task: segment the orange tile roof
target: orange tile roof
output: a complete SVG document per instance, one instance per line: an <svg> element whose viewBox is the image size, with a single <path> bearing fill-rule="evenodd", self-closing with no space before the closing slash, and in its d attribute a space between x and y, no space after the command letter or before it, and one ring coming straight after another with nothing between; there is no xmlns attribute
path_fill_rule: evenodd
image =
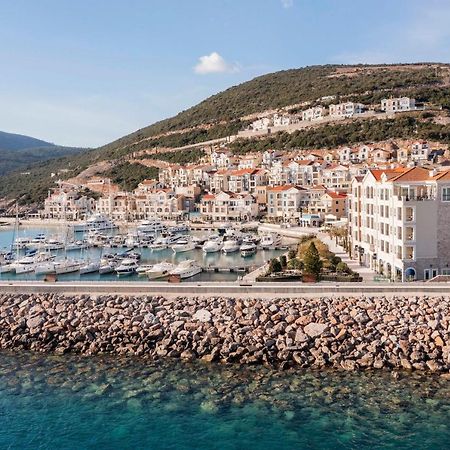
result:
<svg viewBox="0 0 450 450"><path fill-rule="evenodd" d="M450 170L447 170L447 171L440 173L439 173L433 177L436 181L450 181Z"/></svg>
<svg viewBox="0 0 450 450"><path fill-rule="evenodd" d="M303 190L303 188L293 185L282 185L278 186L271 186L266 190L273 191L285 191L295 188L299 190Z"/></svg>
<svg viewBox="0 0 450 450"><path fill-rule="evenodd" d="M412 182L419 181L426 181L430 179L430 171L421 167L414 167L401 173L390 181L408 181Z"/></svg>
<svg viewBox="0 0 450 450"><path fill-rule="evenodd" d="M348 196L345 194L339 193L332 191L328 191L328 190L324 193L327 194L332 198L337 199L344 199Z"/></svg>
<svg viewBox="0 0 450 450"><path fill-rule="evenodd" d="M408 170L402 167L397 167L399 168L391 169L369 169L369 172L373 175L376 180L377 181L381 181L381 177L384 172L388 177L396 176Z"/></svg>

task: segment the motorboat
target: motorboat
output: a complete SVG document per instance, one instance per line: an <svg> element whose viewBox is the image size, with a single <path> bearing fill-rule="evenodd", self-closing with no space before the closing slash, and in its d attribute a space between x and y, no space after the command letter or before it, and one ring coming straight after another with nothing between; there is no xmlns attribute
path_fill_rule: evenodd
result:
<svg viewBox="0 0 450 450"><path fill-rule="evenodd" d="M108 274L113 273L118 265L118 264L117 260L104 258L100 261L99 272L100 275Z"/></svg>
<svg viewBox="0 0 450 450"><path fill-rule="evenodd" d="M255 254L257 250L256 244L252 243L243 243L243 244L240 248L240 252L242 257L247 257L251 256Z"/></svg>
<svg viewBox="0 0 450 450"><path fill-rule="evenodd" d="M195 248L201 248L208 239L204 236L200 235L201 236L192 236L192 240L195 246Z"/></svg>
<svg viewBox="0 0 450 450"><path fill-rule="evenodd" d="M238 240L236 239L229 239L225 241L222 248L222 252L226 254L227 254L239 251L240 249L240 244Z"/></svg>
<svg viewBox="0 0 450 450"><path fill-rule="evenodd" d="M180 235L169 235L169 236L157 238L149 247L150 249L155 250L161 250L170 247L179 241L179 240L184 237Z"/></svg>
<svg viewBox="0 0 450 450"><path fill-rule="evenodd" d="M281 243L282 238L279 234L275 233L268 233L261 236L260 245L262 249L268 249L276 247L280 245Z"/></svg>
<svg viewBox="0 0 450 450"><path fill-rule="evenodd" d="M128 258L121 261L120 265L117 266L115 270L118 276L126 276L131 275L136 272L138 268L138 264L136 260L137 259L135 259Z"/></svg>
<svg viewBox="0 0 450 450"><path fill-rule="evenodd" d="M206 253L213 253L218 252L222 249L223 243L223 242L222 238L218 235L211 235L209 239L205 242L202 248L203 252Z"/></svg>
<svg viewBox="0 0 450 450"><path fill-rule="evenodd" d="M148 271L152 269L153 268L153 264L141 264L143 265L139 265L139 266L136 270L137 275L140 276L146 276Z"/></svg>
<svg viewBox="0 0 450 450"><path fill-rule="evenodd" d="M178 276L182 279L189 278L194 276L202 272L202 267L194 260L185 260L180 263L175 269L170 272L170 275Z"/></svg>
<svg viewBox="0 0 450 450"><path fill-rule="evenodd" d="M195 244L192 239L186 238L182 238L184 239L180 239L174 244L171 247L174 253L180 253L190 251L195 249Z"/></svg>
<svg viewBox="0 0 450 450"><path fill-rule="evenodd" d="M76 241L72 241L66 244L65 249L67 251L81 250L85 249L89 247L89 245L86 241L82 240L78 240Z"/></svg>
<svg viewBox="0 0 450 450"><path fill-rule="evenodd" d="M88 274L98 272L100 268L100 262L96 261L90 261L92 262L88 262L80 267L80 275Z"/></svg>
<svg viewBox="0 0 450 450"><path fill-rule="evenodd" d="M43 244L45 243L47 239L45 234L43 233L39 233L38 235L33 238L30 242L30 244Z"/></svg>
<svg viewBox="0 0 450 450"><path fill-rule="evenodd" d="M56 239L49 239L43 244L43 248L46 250L51 251L55 251L64 249L65 246L63 242Z"/></svg>
<svg viewBox="0 0 450 450"><path fill-rule="evenodd" d="M17 274L22 274L27 273L34 272L37 266L41 263L47 262L51 261L54 257L50 253L46 252L41 252L30 256L26 256L22 258L15 263L12 264L12 270Z"/></svg>
<svg viewBox="0 0 450 450"><path fill-rule="evenodd" d="M27 247L31 242L30 238L24 237L18 238L16 238L13 244L13 248L20 250L27 248Z"/></svg>
<svg viewBox="0 0 450 450"><path fill-rule="evenodd" d="M253 234L247 233L242 236L242 243L252 243L256 244L259 242L259 238L258 236Z"/></svg>
<svg viewBox="0 0 450 450"><path fill-rule="evenodd" d="M189 226L186 224L181 223L183 224L178 224L174 226L168 228L168 233L171 234L184 233L189 231Z"/></svg>
<svg viewBox="0 0 450 450"><path fill-rule="evenodd" d="M167 227L161 222L158 220L143 220L138 224L137 229L138 232L154 234L162 233L167 231Z"/></svg>
<svg viewBox="0 0 450 450"><path fill-rule="evenodd" d="M172 271L177 267L173 264L168 262L162 262L154 265L151 269L147 271L147 275L150 280L158 279L159 278L163 278L169 275L171 271Z"/></svg>
<svg viewBox="0 0 450 450"><path fill-rule="evenodd" d="M88 219L84 222L79 223L72 225L74 232L84 232L91 231L95 230L100 231L112 230L118 228L118 226L108 218L101 214L95 214Z"/></svg>

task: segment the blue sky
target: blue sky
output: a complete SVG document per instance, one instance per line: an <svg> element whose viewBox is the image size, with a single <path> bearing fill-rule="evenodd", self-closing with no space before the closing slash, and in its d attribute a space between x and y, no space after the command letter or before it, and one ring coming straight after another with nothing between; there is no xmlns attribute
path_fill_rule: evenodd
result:
<svg viewBox="0 0 450 450"><path fill-rule="evenodd" d="M315 64L340 63L381 63L427 61L450 62L450 0L104 0L0 0L0 130L27 134L64 145L97 146L180 111L223 89L268 72Z"/></svg>

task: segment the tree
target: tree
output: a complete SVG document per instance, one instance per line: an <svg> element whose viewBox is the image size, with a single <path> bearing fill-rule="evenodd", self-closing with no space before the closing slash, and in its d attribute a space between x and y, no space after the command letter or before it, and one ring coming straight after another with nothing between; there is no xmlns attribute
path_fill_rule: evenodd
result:
<svg viewBox="0 0 450 450"><path fill-rule="evenodd" d="M293 249L290 249L288 253L288 259L290 260L295 258L297 254L297 250Z"/></svg>
<svg viewBox="0 0 450 450"><path fill-rule="evenodd" d="M282 266L280 262L277 258L275 258L271 260L269 264L269 271L270 273L274 273L281 272L282 270Z"/></svg>
<svg viewBox="0 0 450 450"><path fill-rule="evenodd" d="M306 252L305 252L303 260L304 264L304 271L309 274L315 275L318 278L320 275L321 270L323 265L318 251L314 243L315 242L311 242Z"/></svg>
<svg viewBox="0 0 450 450"><path fill-rule="evenodd" d="M280 258L280 262L281 266L283 269L286 268L287 264L287 259L285 255L281 255Z"/></svg>

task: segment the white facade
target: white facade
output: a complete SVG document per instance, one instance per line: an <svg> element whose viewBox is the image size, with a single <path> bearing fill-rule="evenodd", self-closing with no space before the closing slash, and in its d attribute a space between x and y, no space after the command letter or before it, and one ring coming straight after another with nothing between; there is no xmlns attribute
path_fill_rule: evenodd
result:
<svg viewBox="0 0 450 450"><path fill-rule="evenodd" d="M346 103L334 104L330 105L329 111L330 113L330 117L337 118L346 118L354 116L356 114L360 114L363 112L364 106L363 104L351 102L344 102Z"/></svg>
<svg viewBox="0 0 450 450"><path fill-rule="evenodd" d="M416 108L415 103L415 99L407 97L400 97L402 98L397 98L383 99L381 102L381 109L387 113L390 114L398 112L415 110Z"/></svg>
<svg viewBox="0 0 450 450"><path fill-rule="evenodd" d="M450 172L434 175L425 169L417 167L407 170L370 170L362 180L354 179L352 185L352 193L349 205L349 236L351 240L353 254L358 256L363 264L369 266L390 279L400 281L429 279L439 274L450 274L450 198Z"/></svg>
<svg viewBox="0 0 450 450"><path fill-rule="evenodd" d="M302 120L305 121L313 121L322 119L325 115L327 109L321 106L316 106L303 111L302 112Z"/></svg>

